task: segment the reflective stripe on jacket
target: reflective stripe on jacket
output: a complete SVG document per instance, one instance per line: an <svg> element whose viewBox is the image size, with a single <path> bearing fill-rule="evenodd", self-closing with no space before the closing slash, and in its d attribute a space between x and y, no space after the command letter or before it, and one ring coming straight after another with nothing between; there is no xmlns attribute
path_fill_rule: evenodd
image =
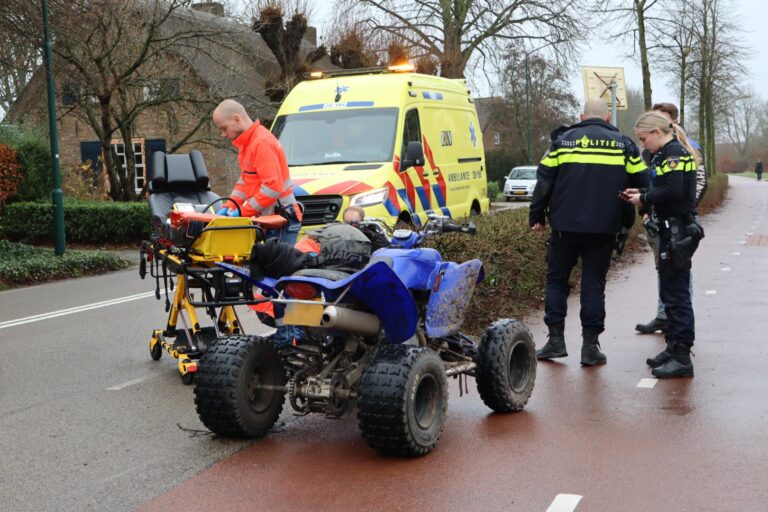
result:
<svg viewBox="0 0 768 512"><path fill-rule="evenodd" d="M233 144L239 151L238 158L241 170L241 175L230 196L240 207L242 216L267 215L275 213L275 207L278 201L284 207L295 204L296 200L293 194L293 183L291 182L286 158L283 150L275 136L256 121L251 127L234 140ZM298 211L299 220L301 215Z"/></svg>
<svg viewBox="0 0 768 512"><path fill-rule="evenodd" d="M619 192L629 187L644 188L648 183L648 172L637 147L631 140L611 125L600 119L591 118L572 126L559 129L552 133L552 145L539 164L537 172L537 181L530 208L529 221L531 226L537 223L544 224L547 217L553 229L567 232L605 234L616 234L621 227L624 203L619 197Z"/></svg>

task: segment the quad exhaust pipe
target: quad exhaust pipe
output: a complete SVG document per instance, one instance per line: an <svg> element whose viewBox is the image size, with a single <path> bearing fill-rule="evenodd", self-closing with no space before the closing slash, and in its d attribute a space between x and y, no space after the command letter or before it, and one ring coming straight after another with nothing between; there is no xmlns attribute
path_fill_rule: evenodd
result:
<svg viewBox="0 0 768 512"><path fill-rule="evenodd" d="M326 328L330 328L357 333L365 335L374 335L379 332L381 325L379 318L373 314L362 312L347 308L343 308L335 306L327 306L322 313L321 326Z"/></svg>

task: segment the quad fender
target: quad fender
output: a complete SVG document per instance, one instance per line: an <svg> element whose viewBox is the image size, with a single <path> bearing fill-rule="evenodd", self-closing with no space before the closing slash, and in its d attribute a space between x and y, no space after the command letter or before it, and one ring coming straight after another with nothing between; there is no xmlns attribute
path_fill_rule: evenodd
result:
<svg viewBox="0 0 768 512"><path fill-rule="evenodd" d="M444 263L435 280L427 307L426 318L426 328L428 337L443 337L456 333L463 322L467 307L471 300L476 284L484 278L483 264L477 258L461 264L449 263Z"/></svg>
<svg viewBox="0 0 768 512"><path fill-rule="evenodd" d="M408 289L430 290L439 270L444 263L439 252L432 248L401 249L395 248L383 248L374 252L371 261L386 261L400 279Z"/></svg>
<svg viewBox="0 0 768 512"><path fill-rule="evenodd" d="M381 320L387 339L393 343L401 343L409 339L415 334L418 323L418 312L416 304L407 287L394 271L383 261L379 261L344 279L336 281L316 277L302 276L289 276L278 279L276 286L280 288L290 283L300 282L313 284L323 290L327 300L333 300L339 296L347 286L351 285L349 294L375 314Z"/></svg>

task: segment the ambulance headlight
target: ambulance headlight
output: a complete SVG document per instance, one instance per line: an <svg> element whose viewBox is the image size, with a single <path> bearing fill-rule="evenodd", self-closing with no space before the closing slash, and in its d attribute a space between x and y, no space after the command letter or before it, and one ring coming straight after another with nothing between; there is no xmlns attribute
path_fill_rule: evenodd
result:
<svg viewBox="0 0 768 512"><path fill-rule="evenodd" d="M386 200L388 192L388 188L379 188L352 196L350 201L350 205L364 207L379 204Z"/></svg>

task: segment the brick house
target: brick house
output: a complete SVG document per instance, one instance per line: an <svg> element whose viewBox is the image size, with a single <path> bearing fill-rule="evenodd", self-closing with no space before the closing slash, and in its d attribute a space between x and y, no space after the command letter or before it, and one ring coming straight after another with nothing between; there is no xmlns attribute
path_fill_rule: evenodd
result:
<svg viewBox="0 0 768 512"><path fill-rule="evenodd" d="M503 99L499 97L487 97L483 98L476 98L474 102L483 136L485 152L501 149L511 148L513 139L513 132L505 122L504 115L504 109L499 107L503 103Z"/></svg>
<svg viewBox="0 0 768 512"><path fill-rule="evenodd" d="M215 2L204 2L168 20L169 24L191 24L205 24L211 27L219 26L229 39L227 44L218 44L218 40L206 39L204 51L180 48L175 54L167 56L164 76L170 77L143 87L137 94L152 95L164 87L182 91L184 96L203 100L195 109L180 108L174 103L161 104L143 111L135 124L134 148L136 155L136 190L141 190L151 169L151 154L155 151L172 151L186 153L196 149L203 153L210 177L212 189L219 194L227 194L239 176L239 170L236 153L226 139L221 138L210 120L210 111L222 98L233 98L242 103L253 119L271 120L276 110L263 93L265 77L279 70L273 55L260 36L249 27L224 17L223 5ZM84 84L76 84L71 73L54 58L57 95L57 111L60 161L65 182L77 170L88 164L95 175L103 174L100 142L78 103L83 101ZM8 113L8 121L46 129L48 124L45 71L40 67ZM310 52L316 48L316 30L310 26L304 39L303 51ZM124 158L125 141L116 137L112 143L119 157ZM319 69L327 70L333 67L327 57L316 64ZM186 141L186 135L200 124L199 130Z"/></svg>

